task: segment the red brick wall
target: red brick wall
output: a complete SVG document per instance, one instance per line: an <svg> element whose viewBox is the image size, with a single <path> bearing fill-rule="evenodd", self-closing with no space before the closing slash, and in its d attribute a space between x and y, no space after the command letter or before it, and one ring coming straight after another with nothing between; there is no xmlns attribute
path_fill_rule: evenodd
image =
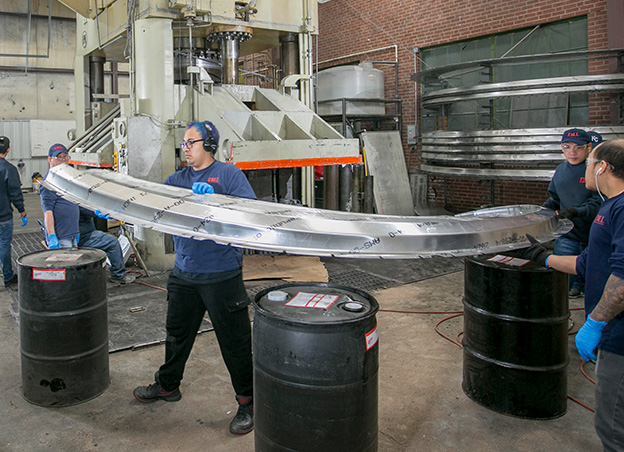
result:
<svg viewBox="0 0 624 452"><path fill-rule="evenodd" d="M607 0L456 0L452 2L445 0L379 0L374 2L358 0L332 0L319 5L319 23L318 58L320 62L355 53L396 45L398 49L399 83L399 97L403 103L403 138L405 155L409 155L409 147L406 143L406 125L414 123L414 83L409 77L415 72L413 49L479 37L585 15L588 19L588 44L590 50L607 49ZM446 178L447 204L457 211L467 210L490 204L490 181ZM547 183L511 181L495 181L495 205L530 203L541 204L546 197ZM609 95L593 93L590 97L590 125L611 124ZM383 61L394 60L394 48L360 56L333 61L332 65L356 60ZM430 178L430 200L434 205L444 201L444 189L440 179ZM394 74L385 70L387 97L394 96ZM590 73L597 74L609 72L606 64L592 65ZM417 158L412 158L412 170L419 163Z"/></svg>

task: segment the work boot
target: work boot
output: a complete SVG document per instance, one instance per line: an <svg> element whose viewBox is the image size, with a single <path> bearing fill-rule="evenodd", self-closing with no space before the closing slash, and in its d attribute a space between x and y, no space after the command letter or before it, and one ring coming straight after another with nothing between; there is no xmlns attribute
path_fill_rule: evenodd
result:
<svg viewBox="0 0 624 452"><path fill-rule="evenodd" d="M111 277L111 282L118 284L130 284L134 282L136 278L135 277L135 276L129 274L125 274L122 278L117 278Z"/></svg>
<svg viewBox="0 0 624 452"><path fill-rule="evenodd" d="M581 296L582 292L582 291L577 288L573 287L573 288L569 290L569 298L577 298Z"/></svg>
<svg viewBox="0 0 624 452"><path fill-rule="evenodd" d="M181 393L178 388L171 391L167 391L162 388L159 383L154 383L148 386L138 386L133 392L134 397L140 402L145 403L152 403L158 400L163 400L169 402L175 402L181 400Z"/></svg>
<svg viewBox="0 0 624 452"><path fill-rule="evenodd" d="M230 424L229 429L231 433L241 435L246 434L252 431L254 427L253 410L253 402L252 397L245 397L236 395L236 399L239 405L237 412Z"/></svg>
<svg viewBox="0 0 624 452"><path fill-rule="evenodd" d="M17 275L15 275L9 280L4 282L4 286L7 288L16 288L18 283L18 279Z"/></svg>

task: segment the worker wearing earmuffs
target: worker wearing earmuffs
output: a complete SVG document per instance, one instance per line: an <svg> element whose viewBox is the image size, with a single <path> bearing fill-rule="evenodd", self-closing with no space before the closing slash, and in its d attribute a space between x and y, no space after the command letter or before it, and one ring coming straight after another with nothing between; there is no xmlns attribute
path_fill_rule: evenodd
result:
<svg viewBox="0 0 624 452"><path fill-rule="evenodd" d="M168 296L167 333L164 363L155 374L155 383L134 389L134 397L145 404L161 400L172 402L180 400L181 394L179 388L186 363L205 312L208 311L225 363L230 374L238 405L238 410L229 427L231 433L244 434L253 430L253 375L251 341L251 327L247 307L250 302L242 279L242 252L237 248L227 245L221 245L209 240L199 240L174 236L176 255L175 266L169 277L167 287ZM192 189L194 193L208 196L215 193L255 199L255 195L244 173L235 166L214 160L219 142L219 132L210 121L191 123L186 130L181 147L184 152L188 166L168 177L164 184Z"/></svg>

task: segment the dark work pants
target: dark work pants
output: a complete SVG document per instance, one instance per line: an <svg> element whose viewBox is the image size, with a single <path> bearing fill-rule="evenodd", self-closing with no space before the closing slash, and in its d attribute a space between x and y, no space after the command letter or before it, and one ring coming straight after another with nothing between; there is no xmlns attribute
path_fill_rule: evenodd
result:
<svg viewBox="0 0 624 452"><path fill-rule="evenodd" d="M223 359L230 374L231 380L236 394L242 396L251 396L253 391L253 377L251 339L251 328L248 310L249 301L241 274L228 280L210 284L198 284L190 283L170 275L167 283L168 297L168 309L166 325L167 333L165 355L165 362L156 374L156 381L166 390L170 391L178 387L182 379L186 362L189 356L204 315L207 309L217 338Z"/></svg>
<svg viewBox="0 0 624 452"><path fill-rule="evenodd" d="M596 431L602 442L604 452L619 452L624 451L624 356L619 355L602 350L598 350L598 359L596 363L595 413L594 422Z"/></svg>

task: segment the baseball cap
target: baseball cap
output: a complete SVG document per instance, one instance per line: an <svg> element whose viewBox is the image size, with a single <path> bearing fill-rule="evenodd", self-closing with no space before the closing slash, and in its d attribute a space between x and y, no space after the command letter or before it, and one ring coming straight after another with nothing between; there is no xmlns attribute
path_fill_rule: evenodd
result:
<svg viewBox="0 0 624 452"><path fill-rule="evenodd" d="M603 140L602 136L598 133L594 131L590 131L586 132L590 135L592 146L592 148L594 148L602 142Z"/></svg>
<svg viewBox="0 0 624 452"><path fill-rule="evenodd" d="M67 148L63 145L58 143L51 146L48 153L49 157L55 157L62 153L68 153L68 152Z"/></svg>
<svg viewBox="0 0 624 452"><path fill-rule="evenodd" d="M9 149L10 145L10 141L8 137L4 136L0 136L0 153L3 154Z"/></svg>
<svg viewBox="0 0 624 452"><path fill-rule="evenodd" d="M563 134L561 139L561 143L570 142L580 145L585 145L592 141L590 135L584 130L576 128L566 130Z"/></svg>

